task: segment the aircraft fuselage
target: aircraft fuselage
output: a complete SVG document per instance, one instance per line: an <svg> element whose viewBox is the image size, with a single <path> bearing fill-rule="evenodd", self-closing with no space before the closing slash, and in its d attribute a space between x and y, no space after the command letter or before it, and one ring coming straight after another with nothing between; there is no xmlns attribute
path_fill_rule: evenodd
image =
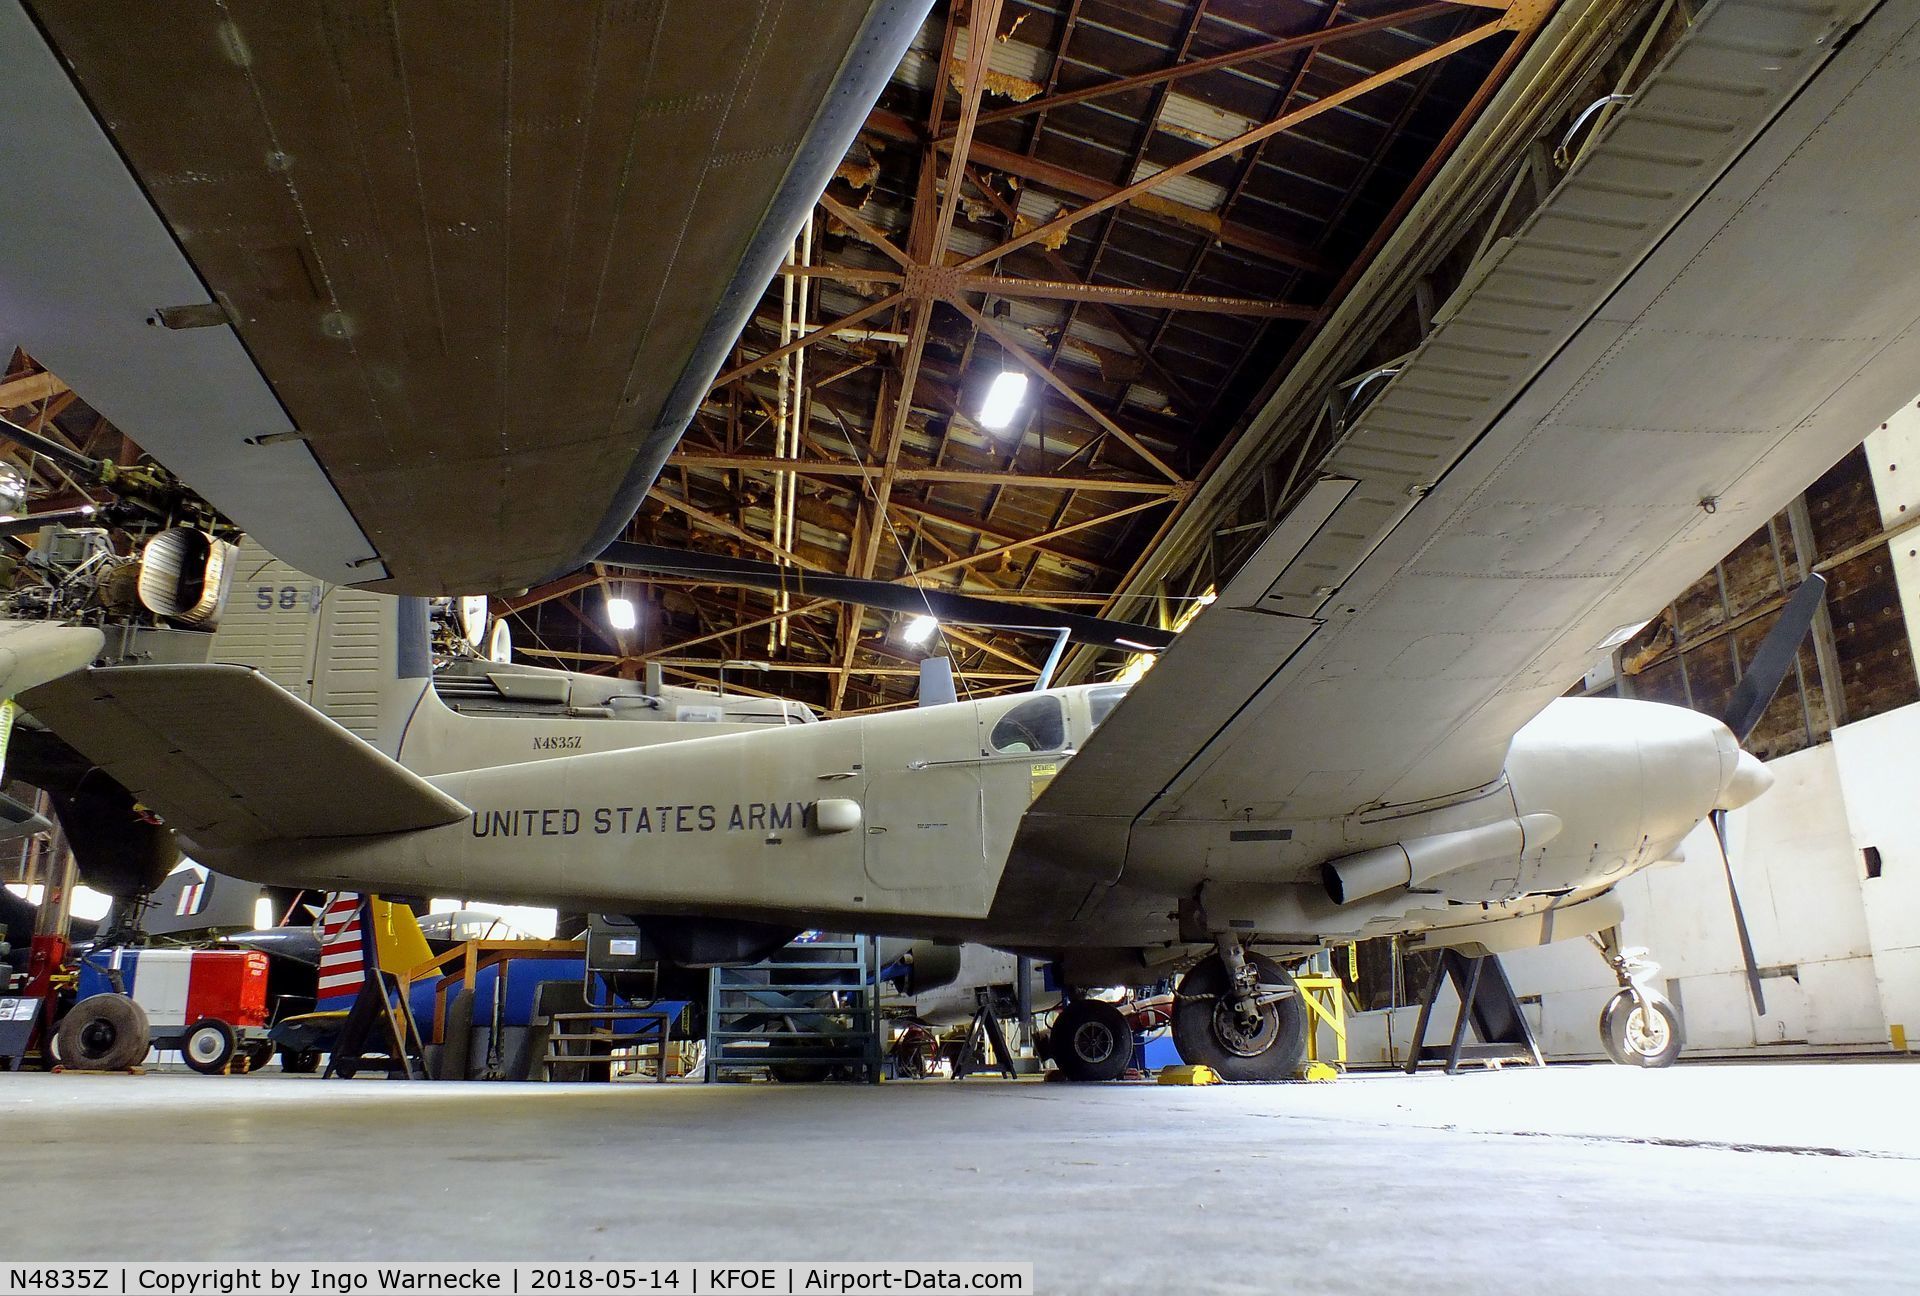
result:
<svg viewBox="0 0 1920 1296"><path fill-rule="evenodd" d="M1097 831L1036 856L1021 822L1056 772L1092 736L1095 685L1028 695L733 733L437 775L431 780L474 811L466 822L388 837L284 842L201 857L245 876L402 893L447 894L642 913L728 916L1047 949L1089 945L1177 950L1205 939L1195 920L1293 945L1523 917L1568 899L1599 895L1633 871L1667 857L1712 807L1766 786L1720 722L1677 707L1616 700L1559 700L1516 736L1501 780L1450 799L1334 820L1279 823L1257 861L1219 850L1247 832L1241 821L1134 826L1121 858ZM1077 923L1075 911L1010 916L994 904L1007 871L1041 868L1086 880L1084 910L1108 890L1133 902L1107 905L1097 923ZM1375 893L1335 903L1321 875L1326 862L1361 858L1395 868L1404 854L1411 874Z"/></svg>

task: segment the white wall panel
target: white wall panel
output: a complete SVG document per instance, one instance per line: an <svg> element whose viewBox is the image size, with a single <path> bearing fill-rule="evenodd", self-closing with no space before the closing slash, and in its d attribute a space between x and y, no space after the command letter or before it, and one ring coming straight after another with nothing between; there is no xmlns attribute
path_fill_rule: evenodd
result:
<svg viewBox="0 0 1920 1296"><path fill-rule="evenodd" d="M1920 704L1880 715L1836 730L1833 744L1840 771L1846 811L1856 852L1872 847L1880 853L1881 877L1865 879L1863 863L1858 864L1864 916L1870 938L1884 1024L1901 1027L1908 1037L1920 1035Z"/></svg>
<svg viewBox="0 0 1920 1296"><path fill-rule="evenodd" d="M1920 517L1920 400L1907 402L1868 436L1864 445L1883 526L1890 529ZM1895 579L1910 639L1915 626L1920 626L1920 531L1899 537L1889 545Z"/></svg>

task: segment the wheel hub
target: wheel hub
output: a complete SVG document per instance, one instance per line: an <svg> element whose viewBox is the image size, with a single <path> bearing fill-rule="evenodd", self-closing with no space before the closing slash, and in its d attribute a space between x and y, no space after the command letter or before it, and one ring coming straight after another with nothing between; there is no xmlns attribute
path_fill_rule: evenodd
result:
<svg viewBox="0 0 1920 1296"><path fill-rule="evenodd" d="M1075 1055L1089 1064L1101 1062L1111 1055L1115 1046L1114 1036L1105 1024L1095 1021L1082 1023L1073 1033L1072 1042Z"/></svg>
<svg viewBox="0 0 1920 1296"><path fill-rule="evenodd" d="M1625 1033L1628 1046L1635 1053L1642 1056L1655 1056L1666 1048L1671 1038L1671 1031L1665 1015L1658 1012L1648 1012L1644 1006L1635 1006L1628 1016Z"/></svg>
<svg viewBox="0 0 1920 1296"><path fill-rule="evenodd" d="M117 1032L110 1022L102 1020L96 1020L85 1027L81 1033L81 1040L89 1056L100 1056L110 1051L117 1039Z"/></svg>
<svg viewBox="0 0 1920 1296"><path fill-rule="evenodd" d="M1241 1057L1258 1057L1272 1047L1279 1030L1278 1012L1270 1005L1261 1005L1251 1029L1228 997L1222 996L1216 1000L1212 1016L1212 1032L1219 1045L1228 1052Z"/></svg>

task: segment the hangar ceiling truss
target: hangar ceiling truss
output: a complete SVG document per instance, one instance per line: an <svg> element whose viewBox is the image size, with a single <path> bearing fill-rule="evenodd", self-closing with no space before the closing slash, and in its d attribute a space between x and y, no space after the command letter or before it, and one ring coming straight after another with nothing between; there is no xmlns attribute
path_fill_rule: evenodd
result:
<svg viewBox="0 0 1920 1296"><path fill-rule="evenodd" d="M678 679L798 696L835 715L910 703L917 657L945 650L974 694L1031 686L1049 645L1022 632L948 625L928 648L903 642L900 618L807 597L799 578L810 570L955 589L1017 605L1097 608L1185 499L1277 365L1321 324L1353 264L1411 191L1429 177L1546 17L1547 4L1180 1L1143 5L1094 0L974 0L937 6L756 312L630 533L631 538L773 561L797 573L793 591L764 594L608 571L586 571L508 601L532 659L633 675L650 659ZM1027 396L1011 428L990 431L976 421L985 390L1004 369L1028 375ZM599 602L614 588L645 603L639 630L618 635L606 626Z"/></svg>

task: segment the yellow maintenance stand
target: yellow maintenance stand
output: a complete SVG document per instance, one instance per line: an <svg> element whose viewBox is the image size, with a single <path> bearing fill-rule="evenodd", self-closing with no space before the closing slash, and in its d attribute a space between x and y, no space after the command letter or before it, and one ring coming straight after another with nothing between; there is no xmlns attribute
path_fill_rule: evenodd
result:
<svg viewBox="0 0 1920 1296"><path fill-rule="evenodd" d="M1295 1079L1311 1081L1331 1081L1345 1070L1348 1056L1345 984L1336 976L1304 976L1294 978L1308 1012L1308 1028L1305 1057ZM1333 1035L1333 1048L1331 1060L1322 1052L1320 1027L1324 1024Z"/></svg>
<svg viewBox="0 0 1920 1296"><path fill-rule="evenodd" d="M1348 983L1358 983L1357 945L1350 943L1339 949L1330 950L1310 960L1295 981L1308 1012L1308 1029L1305 1057L1295 1078L1312 1081L1330 1081L1345 1071L1348 1058L1346 1016ZM1330 1060L1321 1050L1320 1029L1323 1024L1330 1029L1333 1037L1333 1055ZM1349 976L1344 980L1335 974L1333 960L1344 956Z"/></svg>

